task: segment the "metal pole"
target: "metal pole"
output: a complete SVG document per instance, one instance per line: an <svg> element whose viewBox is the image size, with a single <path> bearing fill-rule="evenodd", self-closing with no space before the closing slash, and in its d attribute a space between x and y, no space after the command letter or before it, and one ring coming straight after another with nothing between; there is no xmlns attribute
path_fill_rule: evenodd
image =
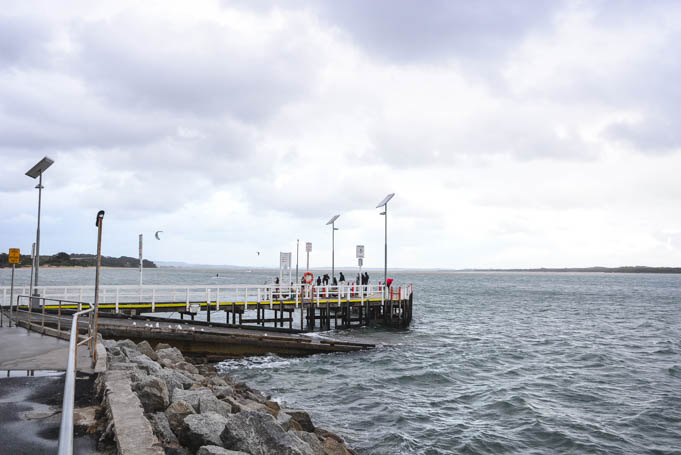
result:
<svg viewBox="0 0 681 455"><path fill-rule="evenodd" d="M335 276L335 223L336 222L332 223L332 283Z"/></svg>
<svg viewBox="0 0 681 455"><path fill-rule="evenodd" d="M141 287L143 284L143 234L139 234L139 259L140 285Z"/></svg>
<svg viewBox="0 0 681 455"><path fill-rule="evenodd" d="M39 191L38 214L37 224L36 241L36 257L35 280L35 286L37 287L39 283L39 272L40 260L39 256L40 252L40 229L41 207L41 195L43 186L42 185L42 170L39 175L39 182L38 187Z"/></svg>
<svg viewBox="0 0 681 455"><path fill-rule="evenodd" d="M299 282L298 276L299 274L299 239L297 239L296 259L296 278L295 283L298 284Z"/></svg>
<svg viewBox="0 0 681 455"><path fill-rule="evenodd" d="M35 241L32 245L32 254L31 259L32 261L31 266L30 287L29 292L29 296L33 296L33 291L35 271L35 257L36 245ZM29 297L29 309L32 305L32 297ZM18 309L18 303L17 305L17 311Z"/></svg>
<svg viewBox="0 0 681 455"><path fill-rule="evenodd" d="M95 324L94 322L93 347L93 362L96 362L96 346L98 330L98 306L100 273L101 263L101 248L103 220L105 212L101 209L97 215L96 225L98 229L97 257L96 272L96 277L94 295L94 310L95 316L94 315Z"/></svg>
<svg viewBox="0 0 681 455"><path fill-rule="evenodd" d="M306 272L309 272L309 251L306 251L307 258L306 265Z"/></svg>
<svg viewBox="0 0 681 455"><path fill-rule="evenodd" d="M15 264L12 264L11 284L10 299L10 308L9 327L13 326L12 325L12 308L13 296L14 280Z"/></svg>
<svg viewBox="0 0 681 455"><path fill-rule="evenodd" d="M388 210L387 208L388 206L387 202L385 205L385 241L384 262L384 290L387 283L387 250L388 252L387 245L387 230Z"/></svg>

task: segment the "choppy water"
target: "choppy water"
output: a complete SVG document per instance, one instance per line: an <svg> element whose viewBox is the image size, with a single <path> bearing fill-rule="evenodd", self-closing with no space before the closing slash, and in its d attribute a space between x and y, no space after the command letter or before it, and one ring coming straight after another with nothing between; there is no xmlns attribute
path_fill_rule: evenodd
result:
<svg viewBox="0 0 681 455"><path fill-rule="evenodd" d="M414 321L408 330L353 329L338 334L380 344L378 349L362 353L319 355L305 358L260 357L221 363L225 370L290 406L309 410L315 422L344 436L362 454L488 454L507 453L644 454L681 453L681 275L466 273L439 274L395 273L397 281L415 283ZM146 273L145 282L203 283L216 284L206 271L157 270ZM92 271L40 271L44 283L82 278L84 284L91 284ZM107 270L103 278L104 283L136 282L135 271ZM224 282L262 283L265 274L230 273ZM8 273L1 271L0 284L7 284Z"/></svg>

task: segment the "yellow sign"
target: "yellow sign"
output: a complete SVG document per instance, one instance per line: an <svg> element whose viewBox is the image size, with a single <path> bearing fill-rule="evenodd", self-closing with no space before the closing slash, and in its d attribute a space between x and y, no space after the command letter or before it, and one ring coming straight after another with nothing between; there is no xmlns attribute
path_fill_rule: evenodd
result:
<svg viewBox="0 0 681 455"><path fill-rule="evenodd" d="M10 250L9 248L9 263L12 264L16 264L20 263L20 249L15 248L11 248Z"/></svg>

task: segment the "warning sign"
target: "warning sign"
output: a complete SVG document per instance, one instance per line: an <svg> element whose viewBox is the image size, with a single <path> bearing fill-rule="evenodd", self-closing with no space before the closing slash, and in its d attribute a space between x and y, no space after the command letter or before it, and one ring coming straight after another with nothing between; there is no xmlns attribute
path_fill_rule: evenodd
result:
<svg viewBox="0 0 681 455"><path fill-rule="evenodd" d="M9 263L12 264L19 264L20 262L20 249L16 248L13 248L9 249Z"/></svg>

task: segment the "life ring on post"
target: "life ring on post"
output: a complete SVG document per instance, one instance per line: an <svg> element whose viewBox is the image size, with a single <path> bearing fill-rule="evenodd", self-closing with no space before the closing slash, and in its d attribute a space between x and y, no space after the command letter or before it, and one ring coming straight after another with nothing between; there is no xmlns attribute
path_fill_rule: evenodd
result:
<svg viewBox="0 0 681 455"><path fill-rule="evenodd" d="M303 276L304 281L308 284L310 284L314 281L314 277L312 273L312 272L307 271L309 272L305 272Z"/></svg>

